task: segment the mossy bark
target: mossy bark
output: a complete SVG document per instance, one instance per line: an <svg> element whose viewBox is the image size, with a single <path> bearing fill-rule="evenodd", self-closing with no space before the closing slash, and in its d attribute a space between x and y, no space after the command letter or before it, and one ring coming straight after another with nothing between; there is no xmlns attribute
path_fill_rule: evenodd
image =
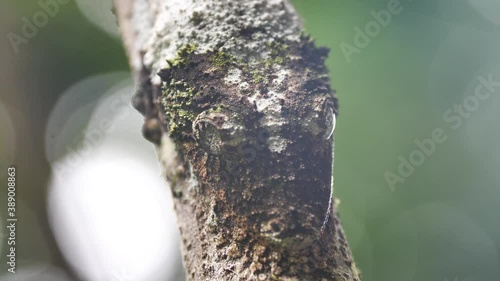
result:
<svg viewBox="0 0 500 281"><path fill-rule="evenodd" d="M133 103L146 117L143 135L157 146L173 196L183 243L184 262L189 280L360 280L332 200L333 132L338 100L330 86L324 61L328 52L326 48L317 48L309 37L302 35L302 28L296 14L287 1L279 0L226 1L222 0L189 1L189 6L174 0L149 0L146 9L132 0L117 0L117 9L130 58L140 86ZM134 13L152 13L150 24L134 27ZM130 44L142 31L152 36L141 44ZM180 16L166 24L158 24L167 15L175 17L177 10ZM143 15L135 18L149 18Z"/></svg>

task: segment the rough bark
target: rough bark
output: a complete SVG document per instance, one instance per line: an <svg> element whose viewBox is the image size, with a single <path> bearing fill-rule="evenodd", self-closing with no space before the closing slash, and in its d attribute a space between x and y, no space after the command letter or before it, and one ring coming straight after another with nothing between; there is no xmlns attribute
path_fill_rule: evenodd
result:
<svg viewBox="0 0 500 281"><path fill-rule="evenodd" d="M157 146L174 199L182 241L185 268L189 280L360 280L331 198L333 181L333 134L337 105L336 93L330 88L327 70L324 64L328 50L316 47L310 38L304 35L300 19L288 0L114 0L126 48L139 85L133 104L145 117L144 136Z"/></svg>

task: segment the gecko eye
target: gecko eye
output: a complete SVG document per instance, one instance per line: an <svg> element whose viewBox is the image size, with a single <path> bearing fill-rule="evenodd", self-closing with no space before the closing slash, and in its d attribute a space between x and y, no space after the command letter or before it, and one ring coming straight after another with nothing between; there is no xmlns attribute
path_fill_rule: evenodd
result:
<svg viewBox="0 0 500 281"><path fill-rule="evenodd" d="M327 121L327 131L325 135L326 139L326 140L330 139L333 135L335 131L336 127L336 115L333 110L334 109L330 107L330 108L326 109L330 112L327 112L326 123Z"/></svg>
<svg viewBox="0 0 500 281"><path fill-rule="evenodd" d="M328 140L333 136L336 126L336 115L334 103L330 98L324 97L318 97L316 101L316 106L311 109L304 117L300 119L301 124L304 129L315 136L324 140Z"/></svg>
<svg viewBox="0 0 500 281"><path fill-rule="evenodd" d="M220 131L225 121L225 116L220 114L209 114L201 113L196 119L193 123L193 135L200 145L203 150L210 154L219 155L221 151L222 139Z"/></svg>
<svg viewBox="0 0 500 281"><path fill-rule="evenodd" d="M205 111L198 115L194 121L192 126L193 132L193 136L198 143L201 149L210 154L216 155L220 155L222 150L226 147L236 147L242 143L245 139L244 132L244 126L230 119L231 113L229 112L222 112Z"/></svg>

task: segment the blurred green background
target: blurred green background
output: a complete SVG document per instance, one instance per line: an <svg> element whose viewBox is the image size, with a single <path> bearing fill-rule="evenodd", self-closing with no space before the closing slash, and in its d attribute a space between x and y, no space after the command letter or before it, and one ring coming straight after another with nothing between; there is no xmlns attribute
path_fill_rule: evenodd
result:
<svg viewBox="0 0 500 281"><path fill-rule="evenodd" d="M401 0L400 13L392 15L390 22L371 37L369 44L347 58L340 45L346 43L355 46L356 26L363 30L374 18L370 11L386 10L391 1L293 0L294 4L304 19L307 31L316 39L317 44L331 48L328 66L331 72L332 83L340 99L340 116L336 133L335 195L341 200L340 214L358 265L366 281L465 281L500 280L500 127L498 122L500 115L499 86L486 100L480 100L455 129L442 116L474 95L480 76L500 82L500 0ZM27 232L31 225L22 225L18 234L25 242L19 252L25 259L40 262L51 261L59 266L64 266L58 251L41 249L42 240L49 234L45 226L43 194L50 170L44 151L44 132L47 118L59 95L73 84L91 75L114 71L128 71L128 65L119 38L89 22L74 2L61 6L61 11L27 44L21 45L19 53L15 54L6 36L8 32L20 33L22 16L31 16L40 9L36 1L3 0L0 4L1 58L1 104L12 120L12 126L6 125L4 117L0 128L2 165L16 164L19 170L19 195L30 208L41 227L41 233ZM386 179L387 172L397 175L401 156L406 159L419 148L415 142L431 138L437 127L445 132L447 139L435 147L403 182L397 182L392 189ZM13 141L16 150L9 149Z"/></svg>

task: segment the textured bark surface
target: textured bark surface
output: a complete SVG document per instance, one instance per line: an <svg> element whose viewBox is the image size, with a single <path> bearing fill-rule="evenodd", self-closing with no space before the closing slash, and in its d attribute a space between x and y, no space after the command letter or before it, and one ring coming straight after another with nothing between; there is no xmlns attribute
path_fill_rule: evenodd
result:
<svg viewBox="0 0 500 281"><path fill-rule="evenodd" d="M324 62L329 50L315 47L313 42L303 34L302 25L290 2L282 0L116 0L117 11L130 61L140 86L134 100L135 107L146 116L143 134L157 146L173 196L183 243L184 262L189 280L360 280L331 198L333 155L333 132L338 101L330 85Z"/></svg>

